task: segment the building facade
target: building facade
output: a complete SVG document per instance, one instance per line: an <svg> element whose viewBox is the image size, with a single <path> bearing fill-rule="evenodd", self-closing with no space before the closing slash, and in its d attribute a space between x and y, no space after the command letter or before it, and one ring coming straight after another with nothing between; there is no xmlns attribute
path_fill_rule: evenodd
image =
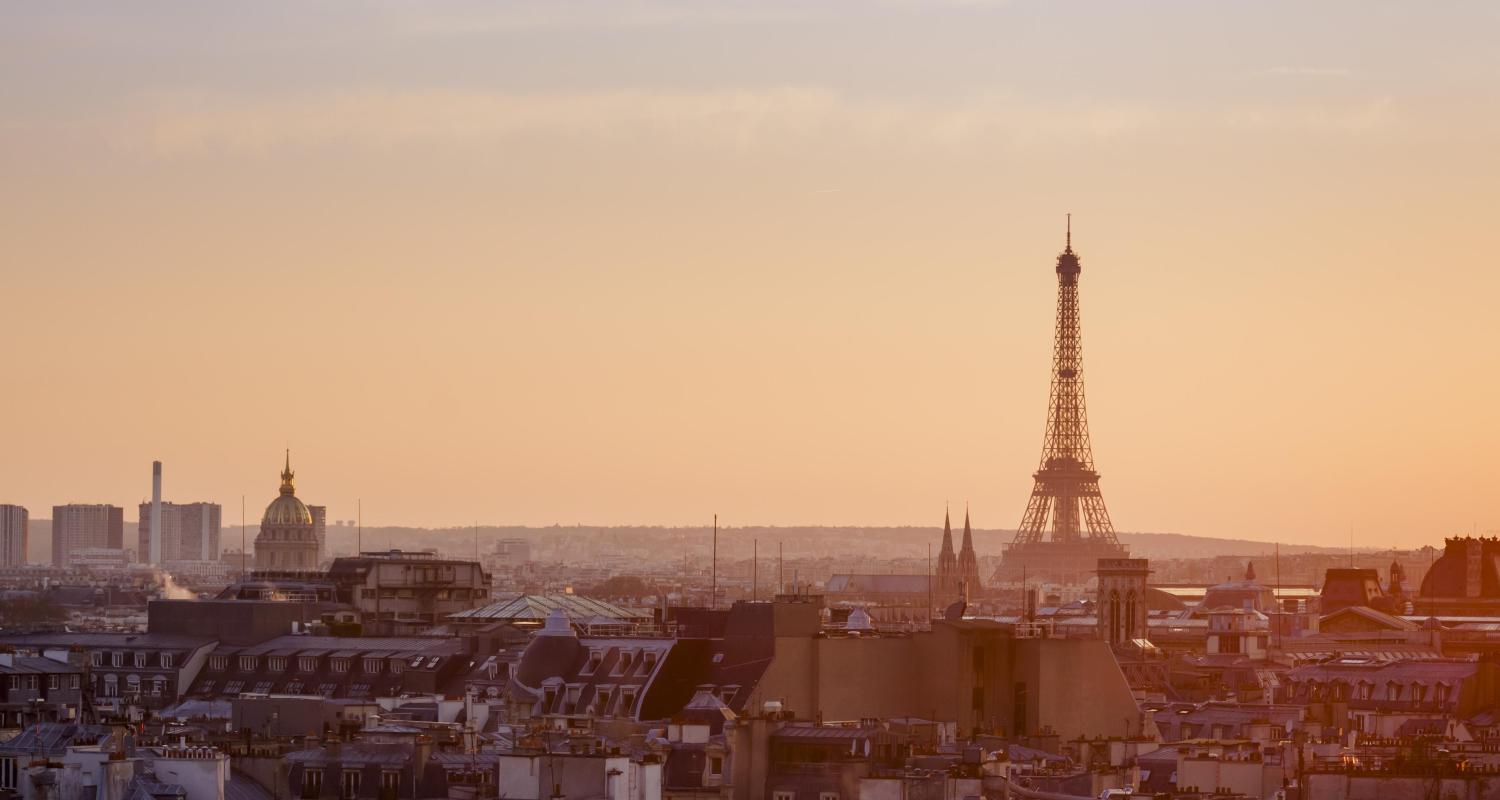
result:
<svg viewBox="0 0 1500 800"><path fill-rule="evenodd" d="M338 597L359 609L365 635L398 636L419 634L444 622L449 615L485 606L490 599L490 578L479 562L444 559L429 553L414 553L392 550L335 559L327 574L337 588Z"/></svg>
<svg viewBox="0 0 1500 800"><path fill-rule="evenodd" d="M0 567L22 566L27 560L29 514L26 508L18 505L0 504Z"/></svg>
<svg viewBox="0 0 1500 800"><path fill-rule="evenodd" d="M262 518L260 529L255 541L255 568L261 570L302 571L316 570L319 562L319 544L316 538L314 520L311 510L296 496L294 482L295 473L290 469L289 454L282 474L279 496L267 506Z"/></svg>
<svg viewBox="0 0 1500 800"><path fill-rule="evenodd" d="M215 560L219 558L222 518L222 509L219 504L200 502L183 504L163 502L161 506L161 524L160 557L162 562ZM139 510L138 558L144 561L150 551L152 503L140 503Z"/></svg>
<svg viewBox="0 0 1500 800"><path fill-rule="evenodd" d="M124 549L123 508L106 504L70 504L53 507L52 530L52 564L59 566L68 565L75 551L85 548Z"/></svg>

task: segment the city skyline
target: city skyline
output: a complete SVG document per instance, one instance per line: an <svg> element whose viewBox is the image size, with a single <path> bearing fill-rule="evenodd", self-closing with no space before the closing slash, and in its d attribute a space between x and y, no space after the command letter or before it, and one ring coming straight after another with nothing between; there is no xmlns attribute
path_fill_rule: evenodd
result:
<svg viewBox="0 0 1500 800"><path fill-rule="evenodd" d="M1116 528L1330 545L1416 546L1498 529L1494 357L1497 230L1484 222L1500 172L1495 10L1478 2L1419 9L1382 5L1094 8L1088 20L1046 3L886 3L853 17L842 4L394 6L351 20L331 9L305 9L291 37L272 7L159 10L16 8L0 34L5 291L18 297L5 354L23 384L0 404L12 426L0 497L41 517L55 504L108 503L129 509L150 495L150 461L169 465L165 499L219 503L233 525L242 494L253 525L289 446L303 491L338 518L385 524L699 524L716 512L737 524L933 525L942 502L971 502L977 528L1015 528L1043 432L1056 255L1068 212L1090 278L1082 303L1093 435ZM1071 69L1044 67L1064 51Z"/></svg>

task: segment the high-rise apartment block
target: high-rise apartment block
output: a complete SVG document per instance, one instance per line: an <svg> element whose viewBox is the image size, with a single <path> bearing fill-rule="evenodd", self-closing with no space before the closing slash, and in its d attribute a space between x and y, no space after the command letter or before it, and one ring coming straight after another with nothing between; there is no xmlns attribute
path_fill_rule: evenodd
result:
<svg viewBox="0 0 1500 800"><path fill-rule="evenodd" d="M317 563L322 564L327 558L327 511L326 506L318 505L309 505L308 509L313 519L313 534L317 542Z"/></svg>
<svg viewBox="0 0 1500 800"><path fill-rule="evenodd" d="M185 503L161 502L160 507L161 529L159 563L179 561L201 561L218 560L220 553L222 509L219 504L203 502ZM138 558L143 562L148 562L152 532L152 502L139 504L139 541Z"/></svg>
<svg viewBox="0 0 1500 800"><path fill-rule="evenodd" d="M0 566L19 566L26 563L27 556L29 515L27 509L18 505L0 504Z"/></svg>
<svg viewBox="0 0 1500 800"><path fill-rule="evenodd" d="M52 561L55 566L68 566L71 554L82 548L99 548L124 549L124 533L123 508L106 504L70 504L53 507L52 530Z"/></svg>

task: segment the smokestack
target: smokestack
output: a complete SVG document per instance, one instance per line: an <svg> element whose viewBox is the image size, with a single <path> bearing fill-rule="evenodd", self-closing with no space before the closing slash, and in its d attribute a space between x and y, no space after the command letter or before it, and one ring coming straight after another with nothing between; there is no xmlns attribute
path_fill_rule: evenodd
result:
<svg viewBox="0 0 1500 800"><path fill-rule="evenodd" d="M149 548L149 563L159 565L161 561L161 536L162 530L161 505L162 465L160 461L153 461L153 485Z"/></svg>

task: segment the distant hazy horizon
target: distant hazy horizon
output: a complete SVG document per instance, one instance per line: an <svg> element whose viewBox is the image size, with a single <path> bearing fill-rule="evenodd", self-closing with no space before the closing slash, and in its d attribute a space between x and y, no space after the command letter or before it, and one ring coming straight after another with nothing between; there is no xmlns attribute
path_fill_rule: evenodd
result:
<svg viewBox="0 0 1500 800"><path fill-rule="evenodd" d="M0 11L0 288L6 299L0 498L42 516L67 501L133 505L150 495L151 460L163 460L167 500L218 502L236 523L242 494L252 525L276 492L284 448L290 447L300 495L340 519L438 525L575 520L672 523L931 525L969 501L978 526L1018 525L1041 450L1063 215L1074 213L1091 433L1105 499L1117 528L1314 544L1418 547L1458 533L1500 530L1500 392L1496 195L1500 171L1500 8L1488 3L1060 3L971 0L683 2L463 2L10 4Z"/></svg>

